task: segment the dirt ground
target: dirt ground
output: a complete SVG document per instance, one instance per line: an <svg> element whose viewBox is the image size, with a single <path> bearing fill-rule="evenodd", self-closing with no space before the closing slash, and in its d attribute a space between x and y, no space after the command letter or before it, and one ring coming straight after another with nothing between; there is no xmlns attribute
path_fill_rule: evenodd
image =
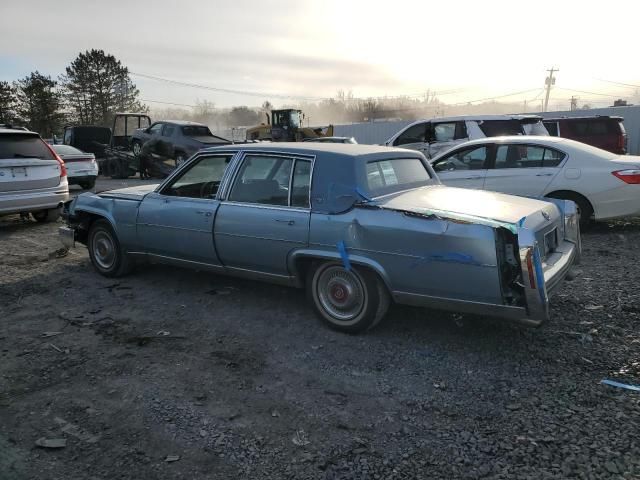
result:
<svg viewBox="0 0 640 480"><path fill-rule="evenodd" d="M552 321L539 329L527 329L484 318L458 318L445 313L395 306L380 327L366 335L350 336L329 331L313 316L302 291L161 266L143 266L124 279L104 279L93 270L83 245L61 257L55 224L43 225L13 217L0 218L0 479L389 479L422 478L561 479L640 478L640 393L599 383L606 378L640 385L640 219L599 225L584 235L584 256L578 279L566 283L552 300ZM65 440L60 448L46 448L46 441Z"/></svg>

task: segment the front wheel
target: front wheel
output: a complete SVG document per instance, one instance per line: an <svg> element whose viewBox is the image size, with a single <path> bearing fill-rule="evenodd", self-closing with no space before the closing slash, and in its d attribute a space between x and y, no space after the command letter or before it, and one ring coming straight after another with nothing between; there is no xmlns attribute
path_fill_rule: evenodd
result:
<svg viewBox="0 0 640 480"><path fill-rule="evenodd" d="M90 229L87 244L91 261L95 269L102 275L106 277L115 277L122 276L129 272L131 264L127 254L121 247L114 231L110 224L105 220L98 220L92 224Z"/></svg>
<svg viewBox="0 0 640 480"><path fill-rule="evenodd" d="M358 333L373 327L384 317L389 305L389 295L386 287L375 273L360 267L353 267L346 269L343 264L336 262L324 262L311 269L306 283L307 293L316 313L330 328L347 333Z"/></svg>
<svg viewBox="0 0 640 480"><path fill-rule="evenodd" d="M135 140L132 143L132 149L134 156L139 157L140 153L141 153L142 145L139 141Z"/></svg>

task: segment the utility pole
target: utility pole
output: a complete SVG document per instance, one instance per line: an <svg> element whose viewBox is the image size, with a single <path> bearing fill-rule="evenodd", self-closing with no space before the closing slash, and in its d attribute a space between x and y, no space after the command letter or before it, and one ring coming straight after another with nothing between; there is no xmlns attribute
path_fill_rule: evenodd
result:
<svg viewBox="0 0 640 480"><path fill-rule="evenodd" d="M546 92L546 96L545 98L543 111L546 112L547 110L548 104L551 88L555 83L555 79L553 76L554 72L558 72L559 70L553 67L550 69L546 71L549 72L549 76L545 78Z"/></svg>
<svg viewBox="0 0 640 480"><path fill-rule="evenodd" d="M570 110L573 111L577 110L578 101L578 97L574 96L571 97Z"/></svg>

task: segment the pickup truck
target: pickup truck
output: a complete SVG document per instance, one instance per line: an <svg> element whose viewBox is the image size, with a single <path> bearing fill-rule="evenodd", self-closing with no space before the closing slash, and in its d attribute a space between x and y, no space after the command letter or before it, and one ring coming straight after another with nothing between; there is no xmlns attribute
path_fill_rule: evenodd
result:
<svg viewBox="0 0 640 480"><path fill-rule="evenodd" d="M208 147L231 144L233 142L218 136L214 135L206 125L194 122L186 121L171 121L170 120L154 122L150 127L134 131L131 140L131 146L135 157L139 156L143 144L148 140L155 137L159 137L165 145L169 146L177 165L179 165L196 152L203 148Z"/></svg>

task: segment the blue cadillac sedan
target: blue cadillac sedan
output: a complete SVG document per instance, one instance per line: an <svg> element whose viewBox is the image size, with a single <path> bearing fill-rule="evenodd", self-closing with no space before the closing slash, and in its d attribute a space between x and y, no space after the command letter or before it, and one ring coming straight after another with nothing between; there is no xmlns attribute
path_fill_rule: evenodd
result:
<svg viewBox="0 0 640 480"><path fill-rule="evenodd" d="M60 229L61 240L70 248L77 241L87 246L93 266L102 275L112 277L127 274L135 263L156 262L306 288L311 305L321 319L332 328L346 332L359 332L375 326L384 316L391 302L501 317L536 327L549 318L549 293L559 285L581 254L579 219L574 202L558 200L554 203L484 191L444 187L422 153L405 149L363 145L320 143L262 143L211 148L198 152L160 185L134 187L100 193L83 193L66 205L67 226Z"/></svg>

